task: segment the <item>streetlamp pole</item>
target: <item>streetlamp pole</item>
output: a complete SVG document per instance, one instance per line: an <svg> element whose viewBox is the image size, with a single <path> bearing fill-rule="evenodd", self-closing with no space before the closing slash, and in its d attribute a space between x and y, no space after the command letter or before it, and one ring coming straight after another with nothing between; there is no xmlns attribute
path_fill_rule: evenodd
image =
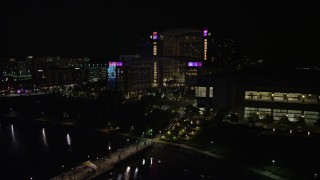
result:
<svg viewBox="0 0 320 180"><path fill-rule="evenodd" d="M109 142L108 149L108 158L111 158L111 147Z"/></svg>
<svg viewBox="0 0 320 180"><path fill-rule="evenodd" d="M62 171L65 171L64 170L64 165L63 164L61 165ZM60 175L63 177L64 175L65 174ZM65 172L61 172L63 173Z"/></svg>
<svg viewBox="0 0 320 180"><path fill-rule="evenodd" d="M98 165L99 170L100 168L100 159L97 157Z"/></svg>
<svg viewBox="0 0 320 180"><path fill-rule="evenodd" d="M275 160L273 158L272 162L273 166L272 167L272 172L276 171L275 170Z"/></svg>
<svg viewBox="0 0 320 180"><path fill-rule="evenodd" d="M74 168L70 168L72 169L73 177L74 180L75 180L75 177Z"/></svg>

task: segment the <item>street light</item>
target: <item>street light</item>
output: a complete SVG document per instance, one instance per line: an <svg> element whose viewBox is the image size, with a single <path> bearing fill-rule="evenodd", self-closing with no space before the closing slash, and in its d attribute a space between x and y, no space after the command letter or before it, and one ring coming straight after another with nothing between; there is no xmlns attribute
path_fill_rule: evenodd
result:
<svg viewBox="0 0 320 180"><path fill-rule="evenodd" d="M109 142L108 147L108 158L110 158L111 154L111 146Z"/></svg>
<svg viewBox="0 0 320 180"><path fill-rule="evenodd" d="M98 162L98 167L100 170L100 161L98 157L96 158Z"/></svg>
<svg viewBox="0 0 320 180"><path fill-rule="evenodd" d="M75 180L75 177L74 168L70 168L72 169L73 179Z"/></svg>
<svg viewBox="0 0 320 180"><path fill-rule="evenodd" d="M61 166L62 170L63 171L64 171L64 167L66 167L62 164ZM64 175L65 174L60 175L63 177Z"/></svg>
<svg viewBox="0 0 320 180"><path fill-rule="evenodd" d="M273 166L272 168L272 172L276 171L275 170L275 160L273 158L272 162Z"/></svg>

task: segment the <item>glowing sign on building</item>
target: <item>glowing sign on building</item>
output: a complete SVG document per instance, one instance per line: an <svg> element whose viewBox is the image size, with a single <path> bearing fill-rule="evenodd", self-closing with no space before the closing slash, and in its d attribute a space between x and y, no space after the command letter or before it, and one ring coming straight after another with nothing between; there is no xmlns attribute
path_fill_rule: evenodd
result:
<svg viewBox="0 0 320 180"><path fill-rule="evenodd" d="M206 37L208 36L208 29L204 29L203 32L203 36Z"/></svg>
<svg viewBox="0 0 320 180"><path fill-rule="evenodd" d="M115 79L116 77L116 67L114 66L110 66L107 71L108 71L108 79L111 80Z"/></svg>
<svg viewBox="0 0 320 180"><path fill-rule="evenodd" d="M109 67L118 66L123 66L123 63L122 62L118 62L110 61L109 63Z"/></svg>
<svg viewBox="0 0 320 180"><path fill-rule="evenodd" d="M157 32L153 32L152 38L153 40L157 40L158 39L158 35Z"/></svg>
<svg viewBox="0 0 320 180"><path fill-rule="evenodd" d="M202 62L188 62L188 67L202 67Z"/></svg>

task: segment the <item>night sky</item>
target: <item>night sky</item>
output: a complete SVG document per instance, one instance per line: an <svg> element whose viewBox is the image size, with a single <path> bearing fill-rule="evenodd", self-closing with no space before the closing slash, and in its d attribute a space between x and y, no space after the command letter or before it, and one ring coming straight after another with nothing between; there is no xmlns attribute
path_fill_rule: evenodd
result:
<svg viewBox="0 0 320 180"><path fill-rule="evenodd" d="M252 55L275 61L289 62L294 61L308 61L318 62L320 49L320 2L315 0L288 1L284 2L268 0L256 1L235 1L231 0L209 1L198 0L194 1L183 1L163 0L159 1L149 0L127 0L123 1L107 0L80 2L76 0L7 0L0 3L0 57L17 57L29 55L40 56L58 55L63 56L91 56L103 59L109 56L136 52L137 43L140 38L145 38L154 30L183 27L201 29L207 26L213 34L218 34L236 40L243 55Z"/></svg>

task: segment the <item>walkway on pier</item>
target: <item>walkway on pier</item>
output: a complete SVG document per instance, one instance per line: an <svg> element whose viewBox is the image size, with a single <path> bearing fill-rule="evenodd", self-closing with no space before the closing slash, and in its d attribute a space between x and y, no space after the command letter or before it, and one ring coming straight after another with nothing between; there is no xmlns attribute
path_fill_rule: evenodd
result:
<svg viewBox="0 0 320 180"><path fill-rule="evenodd" d="M107 171L112 169L114 165L131 156L153 145L155 143L151 140L149 139L142 142L139 142L122 149L119 151L112 153L109 157L107 156L103 158L92 161L91 162L98 168L94 169L82 164L70 169L70 170L61 174L56 177L55 177L50 180L84 180L91 179Z"/></svg>

